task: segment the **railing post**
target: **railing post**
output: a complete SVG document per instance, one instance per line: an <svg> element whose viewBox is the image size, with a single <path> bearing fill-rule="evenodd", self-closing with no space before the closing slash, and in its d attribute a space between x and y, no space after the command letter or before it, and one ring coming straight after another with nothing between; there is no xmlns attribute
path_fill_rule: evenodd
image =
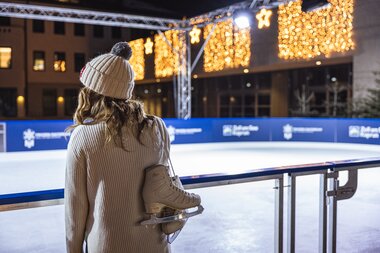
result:
<svg viewBox="0 0 380 253"><path fill-rule="evenodd" d="M296 205L296 178L294 175L290 174L288 176L288 211L287 216L288 214L287 229L288 230L287 237L287 253L294 253L295 251L295 227L296 221L295 223Z"/></svg>
<svg viewBox="0 0 380 253"><path fill-rule="evenodd" d="M320 194L319 203L320 201L319 210L319 253L326 253L327 247L327 199L326 195L327 191L327 172L325 172L320 175Z"/></svg>
<svg viewBox="0 0 380 253"><path fill-rule="evenodd" d="M357 169L353 168L348 171L348 179L346 184L342 186L339 186L339 171L334 171L328 174L327 174L329 181L329 188L326 194L326 198L329 198L329 205L328 212L329 220L328 218L327 251L329 253L336 253L337 243L337 204L339 200L343 200L351 198L355 193L357 189L358 174Z"/></svg>
<svg viewBox="0 0 380 253"><path fill-rule="evenodd" d="M275 179L275 223L274 246L274 252L277 253L282 253L283 251L283 197L284 187L283 180L283 176L282 174L279 178Z"/></svg>
<svg viewBox="0 0 380 253"><path fill-rule="evenodd" d="M328 224L328 229L327 233L328 237L327 244L327 252L330 253L336 253L336 247L337 225L337 197L336 193L338 189L339 185L339 181L338 179L339 173L337 172L333 172L328 174L329 181L328 188L329 191L327 192L326 197L329 198L328 205L328 217L329 215ZM329 192L331 193L333 194L329 194Z"/></svg>

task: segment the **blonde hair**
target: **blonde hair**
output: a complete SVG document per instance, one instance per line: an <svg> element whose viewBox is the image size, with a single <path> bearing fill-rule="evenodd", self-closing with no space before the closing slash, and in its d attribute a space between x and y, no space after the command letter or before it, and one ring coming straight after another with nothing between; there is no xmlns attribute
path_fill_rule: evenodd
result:
<svg viewBox="0 0 380 253"><path fill-rule="evenodd" d="M80 125L93 125L101 122L105 122L107 127L105 133L106 142L110 142L112 140L117 144L121 145L123 149L126 149L121 142L122 128L127 125L134 128L132 132L141 144L141 134L144 128L153 122L154 117L150 115L145 114L142 103L136 100L129 99L129 100L107 97L93 91L86 87L85 87L80 90L78 101L78 105L74 117L74 124L67 129L71 130Z"/></svg>

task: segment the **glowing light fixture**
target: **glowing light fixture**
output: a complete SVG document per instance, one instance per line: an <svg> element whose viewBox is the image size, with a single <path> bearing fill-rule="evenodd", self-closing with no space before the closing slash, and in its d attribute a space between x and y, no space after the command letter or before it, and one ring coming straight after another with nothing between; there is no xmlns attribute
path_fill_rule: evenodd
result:
<svg viewBox="0 0 380 253"><path fill-rule="evenodd" d="M245 73L249 73L249 69L244 69L243 72Z"/></svg>
<svg viewBox="0 0 380 253"><path fill-rule="evenodd" d="M21 95L17 97L17 103L19 104L23 104L25 100L24 96L21 96Z"/></svg>
<svg viewBox="0 0 380 253"><path fill-rule="evenodd" d="M234 17L233 19L235 24L238 28L242 29L250 27L251 23L252 15L248 10L239 10L234 13Z"/></svg>
<svg viewBox="0 0 380 253"><path fill-rule="evenodd" d="M318 65L318 66L322 64L321 61L316 61L316 65Z"/></svg>
<svg viewBox="0 0 380 253"><path fill-rule="evenodd" d="M262 9L256 14L256 18L258 21L258 28L261 29L265 27L270 27L270 18L272 14L272 11L270 10Z"/></svg>
<svg viewBox="0 0 380 253"><path fill-rule="evenodd" d="M64 101L64 97L60 96L57 98L57 102L59 103L63 103Z"/></svg>
<svg viewBox="0 0 380 253"><path fill-rule="evenodd" d="M191 38L191 44L196 44L200 42L200 39L201 29L197 28L197 26L194 26L190 32L189 33L189 34Z"/></svg>
<svg viewBox="0 0 380 253"><path fill-rule="evenodd" d="M153 43L151 39L152 38L147 38L146 43L144 45L145 50L145 54L152 54L153 52Z"/></svg>

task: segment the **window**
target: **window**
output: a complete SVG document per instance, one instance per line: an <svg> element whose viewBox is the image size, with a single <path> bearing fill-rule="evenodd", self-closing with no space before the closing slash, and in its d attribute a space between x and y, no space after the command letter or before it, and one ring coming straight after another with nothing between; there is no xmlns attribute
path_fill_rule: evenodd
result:
<svg viewBox="0 0 380 253"><path fill-rule="evenodd" d="M40 20L33 20L33 32L38 33L44 33L44 21Z"/></svg>
<svg viewBox="0 0 380 253"><path fill-rule="evenodd" d="M65 23L63 22L54 22L54 33L57 34L63 34L61 35L65 34Z"/></svg>
<svg viewBox="0 0 380 253"><path fill-rule="evenodd" d="M83 67L85 64L85 54L81 53L75 53L74 56L74 71L76 72L80 72Z"/></svg>
<svg viewBox="0 0 380 253"><path fill-rule="evenodd" d="M34 51L33 54L33 70L36 71L44 71L45 69L45 52L41 51Z"/></svg>
<svg viewBox="0 0 380 253"><path fill-rule="evenodd" d="M65 115L70 116L72 116L75 112L77 105L78 96L79 90L77 89L65 89L64 91L65 111Z"/></svg>
<svg viewBox="0 0 380 253"><path fill-rule="evenodd" d="M104 34L103 26L101 26L95 25L93 28L93 36L97 38L101 38L105 35Z"/></svg>
<svg viewBox="0 0 380 253"><path fill-rule="evenodd" d="M56 116L57 114L57 93L56 89L43 89L42 99L43 109L43 116Z"/></svg>
<svg viewBox="0 0 380 253"><path fill-rule="evenodd" d="M0 47L0 69L10 69L11 67L12 49L9 47Z"/></svg>
<svg viewBox="0 0 380 253"><path fill-rule="evenodd" d="M0 117L16 117L17 115L17 103L16 105L17 89L15 88L0 88Z"/></svg>
<svg viewBox="0 0 380 253"><path fill-rule="evenodd" d="M59 52L55 52L54 55L54 71L59 72L65 72L66 70L66 66L65 53Z"/></svg>
<svg viewBox="0 0 380 253"><path fill-rule="evenodd" d="M0 17L0 26L9 26L11 25L11 21L9 17Z"/></svg>
<svg viewBox="0 0 380 253"><path fill-rule="evenodd" d="M74 26L74 35L77 36L84 36L85 34L85 26L86 25L82 24L75 23Z"/></svg>
<svg viewBox="0 0 380 253"><path fill-rule="evenodd" d="M116 39L120 39L121 37L121 27L112 27L112 38Z"/></svg>

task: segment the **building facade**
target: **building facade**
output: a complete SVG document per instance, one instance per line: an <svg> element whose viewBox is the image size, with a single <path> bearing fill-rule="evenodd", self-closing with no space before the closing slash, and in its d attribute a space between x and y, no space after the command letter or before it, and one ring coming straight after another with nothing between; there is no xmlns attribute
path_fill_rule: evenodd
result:
<svg viewBox="0 0 380 253"><path fill-rule="evenodd" d="M75 109L77 95L80 88L79 77L80 70L88 60L110 49L115 42L122 40L129 40L129 30L118 27L108 27L69 23L34 20L25 20L14 18L2 18L0 24L0 58L1 62L0 75L0 117L9 118L60 118L71 117Z"/></svg>
<svg viewBox="0 0 380 253"><path fill-rule="evenodd" d="M214 70L207 69L208 60L204 52L192 73L192 117L275 117L298 116L325 117L350 117L354 115L355 106L367 93L368 88L376 88L376 71L380 71L380 16L376 14L380 7L380 2L376 0L347 0L353 3L353 8L347 7L352 20L328 20L336 26L322 29L325 33L317 37L309 36L302 39L326 40L318 45L322 53L314 55L304 48L293 47L297 40L288 51L281 51L281 47L286 46L286 36L281 33L291 28L293 24L283 27L280 21L283 15L280 10L274 9L269 28L259 29L255 22L250 31L250 46L249 64ZM0 118L56 118L71 117L76 105L76 95L80 85L78 79L79 71L85 62L98 54L108 51L114 42L121 40L131 41L131 29L42 21L23 20L14 18L2 18L0 25ZM172 76L160 77L155 72L155 56L158 52L144 55L145 78L136 82L135 96L143 101L148 112L164 117L175 117L175 89ZM191 46L192 61L194 60L206 38L206 29L202 29L200 42ZM330 43L342 48L328 51ZM349 39L337 41L344 35ZM311 17L311 24L319 25ZM299 22L309 22L306 15L304 20ZM296 54L291 58L292 49ZM297 23L293 32L297 33ZM340 18L347 14L341 15L334 14ZM339 25L348 22L345 27ZM150 40L155 41L153 34ZM216 63L211 63L211 69ZM328 36L332 36L329 42Z"/></svg>

